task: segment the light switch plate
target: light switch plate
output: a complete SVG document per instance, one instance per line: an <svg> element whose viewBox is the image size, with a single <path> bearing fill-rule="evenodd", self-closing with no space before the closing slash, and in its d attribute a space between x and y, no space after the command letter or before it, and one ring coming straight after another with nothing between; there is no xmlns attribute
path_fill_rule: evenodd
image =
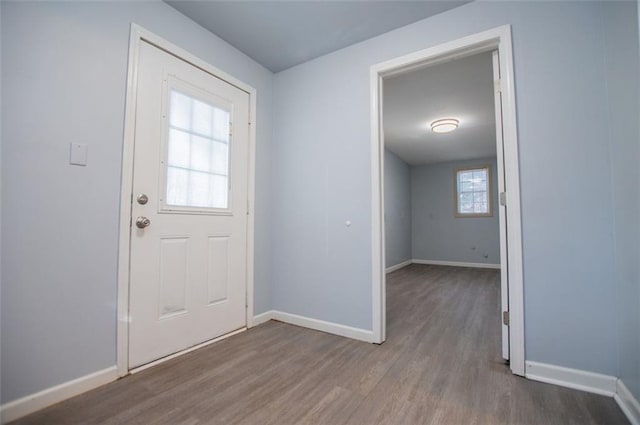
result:
<svg viewBox="0 0 640 425"><path fill-rule="evenodd" d="M72 165L87 166L88 150L88 146L85 144L71 143L70 148L70 164Z"/></svg>

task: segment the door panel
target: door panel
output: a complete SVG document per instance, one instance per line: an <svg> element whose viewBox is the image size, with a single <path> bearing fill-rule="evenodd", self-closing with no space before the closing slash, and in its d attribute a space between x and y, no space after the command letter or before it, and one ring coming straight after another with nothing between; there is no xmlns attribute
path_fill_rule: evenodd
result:
<svg viewBox="0 0 640 425"><path fill-rule="evenodd" d="M160 237L159 286L159 319L165 318L178 314L186 313L186 285L188 276L187 265L187 251L189 238L185 237Z"/></svg>
<svg viewBox="0 0 640 425"><path fill-rule="evenodd" d="M248 127L249 94L155 47L143 42L140 49L137 93L131 240L129 366L133 368L246 326L246 286Z"/></svg>
<svg viewBox="0 0 640 425"><path fill-rule="evenodd" d="M209 304L224 301L227 299L229 269L229 245L230 235L224 236L210 236L208 242L208 300Z"/></svg>

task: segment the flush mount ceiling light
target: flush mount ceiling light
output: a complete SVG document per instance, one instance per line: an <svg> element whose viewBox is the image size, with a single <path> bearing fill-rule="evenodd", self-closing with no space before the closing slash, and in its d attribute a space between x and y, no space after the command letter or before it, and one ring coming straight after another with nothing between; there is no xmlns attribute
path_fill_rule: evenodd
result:
<svg viewBox="0 0 640 425"><path fill-rule="evenodd" d="M432 131L436 133L447 133L456 130L459 124L459 120L452 118L445 118L447 119L442 119L434 121L430 125Z"/></svg>

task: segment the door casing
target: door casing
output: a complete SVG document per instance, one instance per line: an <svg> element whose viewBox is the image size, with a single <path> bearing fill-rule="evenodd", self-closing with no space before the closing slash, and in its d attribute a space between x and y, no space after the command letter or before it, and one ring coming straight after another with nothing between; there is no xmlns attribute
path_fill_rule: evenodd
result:
<svg viewBox="0 0 640 425"><path fill-rule="evenodd" d="M502 121L503 135L502 146L504 153L504 170L506 186L507 210L506 216L508 231L507 237L508 249L507 256L508 260L510 368L514 374L525 376L524 302L521 215L519 172L519 164L511 25L505 25L370 66L371 118L372 212L372 325L374 342L381 343L386 340L386 289L384 237L384 184L384 136L382 125L383 78L474 54L498 50L500 58L500 70L503 112Z"/></svg>
<svg viewBox="0 0 640 425"><path fill-rule="evenodd" d="M247 328L253 327L254 302L254 231L255 227L254 210L255 188L255 151L256 133L255 129L256 105L256 89L209 64L179 47L132 22L130 34L126 98L120 206L117 311L117 362L118 376L122 377L129 373L128 353L129 327L130 241L134 161L135 115L137 100L137 85L138 63L140 44L145 41L226 82L249 94L249 139L247 240L246 320Z"/></svg>

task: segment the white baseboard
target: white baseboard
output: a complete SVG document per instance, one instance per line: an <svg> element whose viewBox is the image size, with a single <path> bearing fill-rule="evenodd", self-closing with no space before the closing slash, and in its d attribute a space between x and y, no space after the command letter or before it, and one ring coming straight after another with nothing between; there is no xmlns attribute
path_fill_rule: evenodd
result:
<svg viewBox="0 0 640 425"><path fill-rule="evenodd" d="M366 342L373 342L374 340L372 331L362 329L316 319L289 313L278 311L273 311L272 319L299 326L308 328L333 334Z"/></svg>
<svg viewBox="0 0 640 425"><path fill-rule="evenodd" d="M616 402L627 417L632 425L640 425L640 403L629 390L625 385L622 380L618 379L617 382L617 390L614 397Z"/></svg>
<svg viewBox="0 0 640 425"><path fill-rule="evenodd" d="M332 334L371 343L374 342L373 332L371 331L330 322L298 315L275 310L271 310L254 317L254 324L256 325L270 320L274 320L298 326L316 330Z"/></svg>
<svg viewBox="0 0 640 425"><path fill-rule="evenodd" d="M412 264L412 260L409 260L405 261L389 267L387 267L385 271L387 274L405 267L410 265Z"/></svg>
<svg viewBox="0 0 640 425"><path fill-rule="evenodd" d="M2 405L0 415L2 425L49 406L93 389L118 379L117 367L113 366L47 389L39 392L10 402Z"/></svg>
<svg viewBox="0 0 640 425"><path fill-rule="evenodd" d="M477 268L500 269L500 264L480 263L463 262L451 261L431 260L413 259L411 263L417 264L436 265L449 266L462 267Z"/></svg>
<svg viewBox="0 0 640 425"><path fill-rule="evenodd" d="M589 392L606 396L613 397L632 425L640 425L640 403L629 390L625 385L623 381L613 376L601 374L580 370L556 366L548 364L530 361L526 361L526 378L533 380Z"/></svg>
<svg viewBox="0 0 640 425"><path fill-rule="evenodd" d="M598 394L613 397L616 393L617 378L613 376L590 372L531 361L525 361L525 376L529 379Z"/></svg>
<svg viewBox="0 0 640 425"><path fill-rule="evenodd" d="M272 320L273 316L273 310L269 310L269 311L259 314L253 317L253 322L252 326L256 326L269 321Z"/></svg>

